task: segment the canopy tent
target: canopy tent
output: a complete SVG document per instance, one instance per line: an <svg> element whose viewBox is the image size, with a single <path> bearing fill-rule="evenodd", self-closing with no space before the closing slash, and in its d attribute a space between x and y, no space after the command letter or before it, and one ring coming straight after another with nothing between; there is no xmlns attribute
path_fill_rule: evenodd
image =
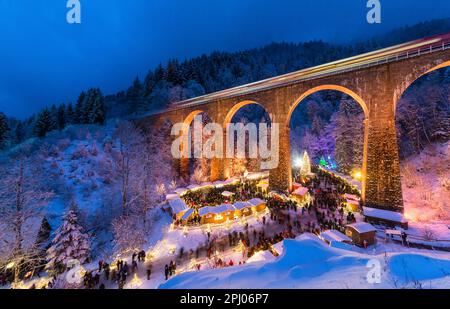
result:
<svg viewBox="0 0 450 309"><path fill-rule="evenodd" d="M300 197L304 197L309 191L309 189L305 187L299 186L301 187L298 187L295 191L294 190L292 194Z"/></svg>
<svg viewBox="0 0 450 309"><path fill-rule="evenodd" d="M346 201L347 207L351 209L351 211L355 212L358 211L359 207L359 201L351 199L346 199Z"/></svg>
<svg viewBox="0 0 450 309"><path fill-rule="evenodd" d="M352 194L345 193L344 196L345 199L350 200L358 201L361 199L357 196Z"/></svg>
<svg viewBox="0 0 450 309"><path fill-rule="evenodd" d="M234 194L235 196L235 193L228 191L223 191L221 195L228 198L233 196Z"/></svg>
<svg viewBox="0 0 450 309"><path fill-rule="evenodd" d="M267 180L262 180L257 184L257 188L261 189L263 192L267 192L269 188L269 181Z"/></svg>

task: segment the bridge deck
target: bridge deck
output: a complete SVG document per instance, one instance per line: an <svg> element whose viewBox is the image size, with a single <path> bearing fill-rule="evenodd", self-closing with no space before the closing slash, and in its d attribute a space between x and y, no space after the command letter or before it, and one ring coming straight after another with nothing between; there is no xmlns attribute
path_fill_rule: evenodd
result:
<svg viewBox="0 0 450 309"><path fill-rule="evenodd" d="M413 41L356 56L309 68L286 74L260 81L228 89L172 104L167 110L175 110L204 104L219 99L224 99L247 94L287 85L298 82L336 74L360 69L386 63L388 63L419 56L425 54L450 49L450 33L445 34Z"/></svg>

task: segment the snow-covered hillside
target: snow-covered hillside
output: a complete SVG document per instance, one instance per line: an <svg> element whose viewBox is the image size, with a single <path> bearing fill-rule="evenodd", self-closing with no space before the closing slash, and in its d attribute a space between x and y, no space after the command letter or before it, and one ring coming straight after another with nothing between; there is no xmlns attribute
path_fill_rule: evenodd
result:
<svg viewBox="0 0 450 309"><path fill-rule="evenodd" d="M263 261L230 268L192 272L181 274L161 285L160 288L169 289L217 288L222 289L257 288L404 288L450 288L450 254L444 253L429 253L412 249L407 252L401 252L401 247L390 248L382 243L374 252L361 253L356 250L339 249L330 247L311 234L300 235L296 240L285 240L283 244L284 252L275 261ZM367 274L372 269L367 267L369 261L379 261L381 268L381 284L372 284L367 281ZM385 256L384 250L388 251Z"/></svg>
<svg viewBox="0 0 450 309"><path fill-rule="evenodd" d="M449 142L441 144L433 144L427 147L418 155L412 156L401 163L402 171L402 187L405 206L405 213L408 219L413 222L426 222L428 223L439 222L450 225L450 147Z"/></svg>

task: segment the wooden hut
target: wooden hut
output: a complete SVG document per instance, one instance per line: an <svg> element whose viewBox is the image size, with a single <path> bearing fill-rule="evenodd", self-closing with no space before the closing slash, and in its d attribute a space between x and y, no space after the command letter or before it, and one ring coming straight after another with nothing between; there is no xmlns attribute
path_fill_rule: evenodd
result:
<svg viewBox="0 0 450 309"><path fill-rule="evenodd" d="M309 191L308 188L301 186L297 187L292 193L292 196L301 203L302 202L306 201L309 195Z"/></svg>
<svg viewBox="0 0 450 309"><path fill-rule="evenodd" d="M267 180L261 180L257 185L257 187L261 192L266 194L268 193L269 185L269 181Z"/></svg>
<svg viewBox="0 0 450 309"><path fill-rule="evenodd" d="M351 194L347 194L347 193L343 195L343 196L345 200L344 204L347 209L353 212L357 212L359 210L360 202L359 203L360 199L358 196Z"/></svg>
<svg viewBox="0 0 450 309"><path fill-rule="evenodd" d="M184 212L180 219L182 223L186 225L190 219L192 219L195 214L195 210L192 208L191 208Z"/></svg>
<svg viewBox="0 0 450 309"><path fill-rule="evenodd" d="M254 198L248 201L252 206L252 210L256 212L260 212L266 209L266 202L263 200L259 198Z"/></svg>
<svg viewBox="0 0 450 309"><path fill-rule="evenodd" d="M248 216L252 214L252 204L248 203L250 202L237 201L239 202L235 202L233 205L235 209L235 217L239 217Z"/></svg>
<svg viewBox="0 0 450 309"><path fill-rule="evenodd" d="M376 229L371 224L364 222L359 222L357 223L350 224L346 226L345 234L352 239L353 243L357 245L362 247L366 244L367 246L375 244L375 239Z"/></svg>
<svg viewBox="0 0 450 309"><path fill-rule="evenodd" d="M172 216L175 216L176 220L180 220L183 215L189 208L184 201L180 198L176 198L171 200L170 201L169 199L167 208Z"/></svg>
<svg viewBox="0 0 450 309"><path fill-rule="evenodd" d="M198 213L201 218L201 224L217 224L224 223L228 219L233 220L234 216L235 208L230 204L221 204L223 205L213 207L211 206L204 207L199 209Z"/></svg>

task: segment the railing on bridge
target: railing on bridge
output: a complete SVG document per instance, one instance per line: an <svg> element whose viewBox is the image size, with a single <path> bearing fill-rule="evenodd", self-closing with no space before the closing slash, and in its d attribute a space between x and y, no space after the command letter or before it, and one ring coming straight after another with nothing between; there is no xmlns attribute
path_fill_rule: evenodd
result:
<svg viewBox="0 0 450 309"><path fill-rule="evenodd" d="M310 74L306 76L300 76L297 78L283 82L276 83L272 85L262 86L262 88L245 90L251 86L246 87L245 85L236 87L236 89L222 90L225 91L229 91L232 93L220 96L220 99L225 99L244 94L251 94L263 90L268 90L279 87L291 85L303 81L307 81L332 75L344 73L390 63L416 57L423 55L445 50L450 49L450 40L433 44L413 50L409 50L405 52L393 56L389 55L375 61L369 61L365 63L348 67L347 68L343 67L342 69L337 68L334 70L326 70L323 72L319 72L315 74ZM175 103L167 109L163 111L155 112L154 115L163 113L169 111L177 110L189 107L205 104L215 99L206 97L215 95L213 93L202 96L206 98L195 103L195 99L196 98ZM268 81L277 79L274 77L268 80ZM286 74L288 75L297 73L295 72ZM194 102L188 102L193 100Z"/></svg>

